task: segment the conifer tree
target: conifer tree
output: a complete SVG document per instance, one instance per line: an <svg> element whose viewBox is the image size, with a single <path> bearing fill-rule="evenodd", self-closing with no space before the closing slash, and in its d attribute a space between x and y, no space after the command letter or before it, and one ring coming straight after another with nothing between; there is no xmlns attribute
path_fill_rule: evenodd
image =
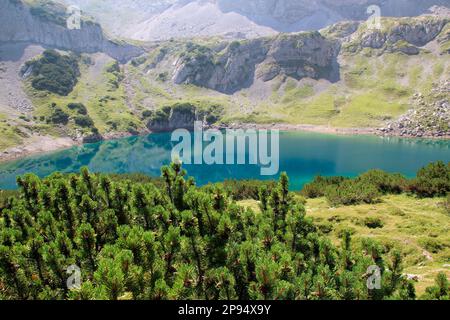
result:
<svg viewBox="0 0 450 320"><path fill-rule="evenodd" d="M304 205L289 192L289 180L286 174L281 175L279 183L273 188L264 187L259 190L260 212L238 206L227 189L219 185L207 188L197 187L178 163L162 168L163 187L159 188L154 184L112 179L106 175L96 175L83 168L80 174L63 175L56 173L42 180L33 175L17 178L21 196L10 200L0 211L0 297L8 299L282 299L415 299L414 287L402 275L401 255L394 252L390 260L384 258L379 246L373 241L364 242L362 251L352 244L350 232L344 232L341 246L336 247L318 231L311 219L307 217ZM382 271L382 289L375 291L367 289L366 276L368 266L378 266ZM448 282L440 275L436 286L428 290L428 296L437 299L448 297ZM67 288L68 268L74 264L81 269L81 288Z"/></svg>

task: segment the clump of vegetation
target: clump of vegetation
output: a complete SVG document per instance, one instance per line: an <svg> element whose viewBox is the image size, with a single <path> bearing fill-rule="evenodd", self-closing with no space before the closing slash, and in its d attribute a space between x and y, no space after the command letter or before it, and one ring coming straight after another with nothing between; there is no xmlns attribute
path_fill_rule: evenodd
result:
<svg viewBox="0 0 450 320"><path fill-rule="evenodd" d="M361 175L358 180L359 180L374 186L380 193L385 194L399 194L404 191L407 184L407 179L400 174L390 174L385 172L381 170L371 170L366 173Z"/></svg>
<svg viewBox="0 0 450 320"><path fill-rule="evenodd" d="M17 198L19 192L14 190L0 190L0 212L7 207L12 200L13 198Z"/></svg>
<svg viewBox="0 0 450 320"><path fill-rule="evenodd" d="M53 93L64 96L68 95L73 89L77 82L77 79L80 74L78 63L78 59L74 54L66 55L62 55L54 50L45 50L41 58L32 61L28 61L25 66L26 71L27 70L32 67L32 78L31 82L33 87L37 90L46 90Z"/></svg>
<svg viewBox="0 0 450 320"><path fill-rule="evenodd" d="M64 111L60 108L54 103L52 105L52 112L50 116L47 121L51 122L49 123L58 124L67 125L70 117L69 114Z"/></svg>
<svg viewBox="0 0 450 320"><path fill-rule="evenodd" d="M364 221L365 226L372 229L382 228L384 227L384 223L383 222L380 218L374 217L367 217Z"/></svg>
<svg viewBox="0 0 450 320"><path fill-rule="evenodd" d="M374 185L368 183L363 181L353 180L347 180L336 186L330 186L326 188L325 192L325 196L329 202L333 206L348 205L352 205L366 203L368 204L378 202L380 198L381 194Z"/></svg>
<svg viewBox="0 0 450 320"><path fill-rule="evenodd" d="M419 239L419 243L428 251L436 254L443 250L445 246L445 243L442 242L438 239L428 237L424 238L426 237Z"/></svg>
<svg viewBox="0 0 450 320"><path fill-rule="evenodd" d="M445 273L444 272L440 272L436 277L435 281L435 285L426 289L426 293L422 298L426 300L446 300L446 301L450 300L450 283Z"/></svg>
<svg viewBox="0 0 450 320"><path fill-rule="evenodd" d="M450 193L450 162L446 166L442 161L438 161L438 162L430 164L419 171L416 178L411 181L409 186L409 190L420 197L427 197L446 196L449 191Z"/></svg>
<svg viewBox="0 0 450 320"><path fill-rule="evenodd" d="M230 196L236 201L252 199L255 200L259 200L261 196L261 192L266 192L267 190L271 190L276 187L276 181L246 180L225 180L224 182L206 186L203 188L208 189L215 188L219 186L223 188L227 193Z"/></svg>
<svg viewBox="0 0 450 320"><path fill-rule="evenodd" d="M94 121L87 115L78 115L80 116L76 116L74 119L75 124L83 128L93 128L94 126Z"/></svg>
<svg viewBox="0 0 450 320"><path fill-rule="evenodd" d="M189 64L194 63L203 67L214 65L214 56L213 51L209 47L197 44L189 41L186 45L185 50L181 53L181 57Z"/></svg>
<svg viewBox="0 0 450 320"><path fill-rule="evenodd" d="M305 185L300 193L304 196L308 198L317 198L325 196L325 192L328 186L336 186L349 178L341 177L328 177L316 176L312 182Z"/></svg>
<svg viewBox="0 0 450 320"><path fill-rule="evenodd" d="M241 47L241 43L238 41L234 41L229 44L229 49L232 53L233 52L237 50Z"/></svg>
<svg viewBox="0 0 450 320"><path fill-rule="evenodd" d="M138 57L131 60L131 64L135 67L137 67L143 64L147 61L148 57L144 55L145 56Z"/></svg>
<svg viewBox="0 0 450 320"><path fill-rule="evenodd" d="M108 80L109 85L115 90L119 88L121 82L124 78L124 75L120 67L120 65L118 61L113 61L107 65L105 69Z"/></svg>
<svg viewBox="0 0 450 320"><path fill-rule="evenodd" d="M332 206L347 205L352 205L377 202L381 195L408 193L414 194L420 197L435 197L446 196L450 191L450 163L446 165L441 161L430 164L419 171L416 178L410 180L399 174L393 174L387 173L381 170L371 170L361 175L354 179L350 179L342 177L324 177L318 176L310 183L305 185L300 194L308 198L316 198L325 196Z"/></svg>
<svg viewBox="0 0 450 320"><path fill-rule="evenodd" d="M156 111L157 112L152 112L150 115L150 121L156 123L160 123L167 122L169 121L172 110L172 107L170 106L166 106L162 108Z"/></svg>
<svg viewBox="0 0 450 320"><path fill-rule="evenodd" d="M150 110L146 110L142 112L142 119L147 119L151 117L152 117L153 113L154 112Z"/></svg>
<svg viewBox="0 0 450 320"><path fill-rule="evenodd" d="M114 182L122 182L120 183L126 182L130 184L141 184L143 185L148 184L152 184L159 189L165 187L164 180L160 177L151 177L145 174L137 173L131 173L127 174L108 174L108 178L109 178Z"/></svg>
<svg viewBox="0 0 450 320"><path fill-rule="evenodd" d="M202 108L198 108L198 112L199 118L208 124L215 124L219 122L222 118L224 113L224 109L223 106L217 104L213 104Z"/></svg>
<svg viewBox="0 0 450 320"><path fill-rule="evenodd" d="M177 163L162 169L163 188L158 188L151 183L134 183L129 180L114 180L105 175L92 175L84 168L79 175L64 175L57 173L43 180L31 174L18 178L21 194L0 212L0 298L5 299L181 299L195 300L238 299L299 299L303 300L356 299L412 299L411 284L402 274L401 256L395 252L389 257L383 255L378 246L369 240L362 250L353 246L350 234L345 231L339 248L319 234L311 219L306 217L304 208L289 191L289 179L284 173L275 187L261 194L261 213L242 208L229 198L221 186L204 190L196 187L193 180L185 178L186 173ZM73 264L81 268L81 288L67 288L67 268ZM367 287L368 266L378 266L381 273L381 290L372 290Z"/></svg>
<svg viewBox="0 0 450 320"><path fill-rule="evenodd" d="M168 80L169 76L168 72L162 72L164 73L159 73L157 77L157 81L158 80L162 82L166 82Z"/></svg>
<svg viewBox="0 0 450 320"><path fill-rule="evenodd" d="M83 115L87 115L88 113L88 111L86 107L81 103L70 103L66 106L71 110L73 110L77 111L78 114Z"/></svg>
<svg viewBox="0 0 450 320"><path fill-rule="evenodd" d="M47 0L35 0L32 2L28 2L30 8L30 12L32 15L49 22L51 22L61 26L66 26L67 20L66 8L62 5L53 1Z"/></svg>

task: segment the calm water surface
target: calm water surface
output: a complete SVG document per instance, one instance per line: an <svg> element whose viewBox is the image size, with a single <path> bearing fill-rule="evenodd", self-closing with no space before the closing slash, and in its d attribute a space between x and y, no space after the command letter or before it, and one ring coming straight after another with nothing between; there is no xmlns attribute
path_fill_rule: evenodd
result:
<svg viewBox="0 0 450 320"><path fill-rule="evenodd" d="M290 175L292 189L297 190L317 175L331 176L340 175L352 177L371 169L378 168L390 172L398 172L412 178L419 168L433 161L440 160L450 163L450 141L440 141L417 139L384 138L372 136L339 136L313 133L293 132L281 132L280 137L280 172L285 171ZM142 173L154 176L160 176L160 166L170 163L171 150L174 143L170 142L170 134L164 133L138 137L133 137L74 147L70 149L48 154L25 158L14 162L0 163L0 189L16 189L16 176L31 172L43 178L56 171L67 173L78 172L82 166L88 166L92 172L105 173ZM194 177L199 185L230 179L270 179L275 177L260 177L260 167L256 165L184 165L190 176Z"/></svg>

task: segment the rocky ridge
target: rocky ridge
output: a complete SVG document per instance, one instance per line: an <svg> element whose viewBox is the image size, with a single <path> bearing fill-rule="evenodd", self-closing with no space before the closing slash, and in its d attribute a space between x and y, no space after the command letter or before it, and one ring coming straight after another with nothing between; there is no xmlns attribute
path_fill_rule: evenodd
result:
<svg viewBox="0 0 450 320"><path fill-rule="evenodd" d="M99 1L95 0L56 0L65 3L78 5L82 10L91 14L100 21L105 28L117 35L138 40L150 41L175 39L196 37L223 36L240 39L244 38L249 39L276 34L283 32L316 31L338 22L349 20L356 21L364 21L369 18L368 9L372 4L379 7L383 17L409 17L421 15L434 5L449 7L448 0L298 0L247 0L243 1L227 0L131 0L124 1L120 0Z"/></svg>
<svg viewBox="0 0 450 320"><path fill-rule="evenodd" d="M401 18L395 21L383 19L381 23L383 28L380 30L367 28L366 25L357 32L353 34L351 39L345 46L346 50L353 53L360 51L365 48L375 49L379 50L379 54L386 52L399 52L410 55L414 55L419 54L421 48L436 38L442 32L444 28L450 21L450 17L446 16L430 15L425 15L414 19L408 18Z"/></svg>
<svg viewBox="0 0 450 320"><path fill-rule="evenodd" d="M55 7L54 12L47 12L48 8L40 9L34 9L20 0L2 0L0 3L0 42L25 42L43 45L65 50L87 53L103 52L120 61L124 62L143 53L141 48L125 43L114 41L105 36L100 25L89 20L81 20L81 29L68 29L65 23L65 8Z"/></svg>
<svg viewBox="0 0 450 320"><path fill-rule="evenodd" d="M192 84L229 94L250 86L256 77L265 81L269 81L280 75L290 76L298 80L304 78L337 80L338 76L335 71L336 61L340 46L337 41L327 39L317 32L310 33L285 34L272 38L263 38L238 42L231 42L223 51L216 53L211 48L193 45L188 46L185 53L181 54L175 65L175 69L172 78L175 84Z"/></svg>

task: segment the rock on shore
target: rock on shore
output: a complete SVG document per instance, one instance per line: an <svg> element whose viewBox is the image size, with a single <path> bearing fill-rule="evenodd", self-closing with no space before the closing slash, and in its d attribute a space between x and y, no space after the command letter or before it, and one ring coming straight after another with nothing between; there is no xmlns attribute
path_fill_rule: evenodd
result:
<svg viewBox="0 0 450 320"><path fill-rule="evenodd" d="M414 108L409 111L398 119L388 124L386 127L379 130L382 135L391 135L411 137L436 137L441 138L450 137L450 106L449 101L450 85L450 81L446 81L435 86L431 93L430 97L425 97L419 93L415 94L413 98Z"/></svg>

